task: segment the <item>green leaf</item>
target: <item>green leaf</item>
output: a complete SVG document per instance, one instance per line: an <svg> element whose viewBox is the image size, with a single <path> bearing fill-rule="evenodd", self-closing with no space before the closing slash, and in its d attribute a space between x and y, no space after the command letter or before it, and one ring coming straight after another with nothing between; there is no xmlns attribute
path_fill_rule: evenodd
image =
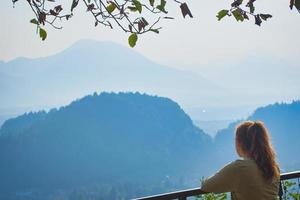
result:
<svg viewBox="0 0 300 200"><path fill-rule="evenodd" d="M219 21L228 14L229 11L227 10L223 10L219 11L216 17L217 17Z"/></svg>
<svg viewBox="0 0 300 200"><path fill-rule="evenodd" d="M250 2L249 6L251 15L252 14L253 14L255 10L255 8L252 2L251 4Z"/></svg>
<svg viewBox="0 0 300 200"><path fill-rule="evenodd" d="M243 21L244 19L243 14L242 16L241 10L237 9L233 11L232 12L233 15L237 21Z"/></svg>
<svg viewBox="0 0 300 200"><path fill-rule="evenodd" d="M110 14L115 10L116 6L114 3L110 3L107 7L108 8L106 8L109 14Z"/></svg>
<svg viewBox="0 0 300 200"><path fill-rule="evenodd" d="M289 188L296 184L296 183L289 181L285 181L284 184L285 187Z"/></svg>
<svg viewBox="0 0 300 200"><path fill-rule="evenodd" d="M154 5L154 1L156 0L149 0L150 5L153 7Z"/></svg>
<svg viewBox="0 0 300 200"><path fill-rule="evenodd" d="M31 23L38 25L39 25L39 22L34 18L30 20L30 24Z"/></svg>
<svg viewBox="0 0 300 200"><path fill-rule="evenodd" d="M160 6L159 4L156 8L162 12L167 13L165 14L169 13L165 10L166 0L161 0Z"/></svg>
<svg viewBox="0 0 300 200"><path fill-rule="evenodd" d="M128 44L129 42L130 47L134 47L136 44L138 37L136 33L133 33L129 36L128 40Z"/></svg>
<svg viewBox="0 0 300 200"><path fill-rule="evenodd" d="M42 28L39 29L39 34L41 38L43 41L47 38L47 34L46 30L45 30Z"/></svg>
<svg viewBox="0 0 300 200"><path fill-rule="evenodd" d="M154 32L158 34L159 34L159 30L157 29L150 29L150 31Z"/></svg>
<svg viewBox="0 0 300 200"><path fill-rule="evenodd" d="M142 6L139 0L132 0L134 5L139 12L140 14L142 11Z"/></svg>
<svg viewBox="0 0 300 200"><path fill-rule="evenodd" d="M131 11L134 12L138 11L136 7L130 6L126 7Z"/></svg>
<svg viewBox="0 0 300 200"><path fill-rule="evenodd" d="M300 0L295 0L294 5L297 9L299 12L300 10Z"/></svg>
<svg viewBox="0 0 300 200"><path fill-rule="evenodd" d="M267 19L272 17L272 15L268 14L260 14L261 19L265 20L266 22Z"/></svg>

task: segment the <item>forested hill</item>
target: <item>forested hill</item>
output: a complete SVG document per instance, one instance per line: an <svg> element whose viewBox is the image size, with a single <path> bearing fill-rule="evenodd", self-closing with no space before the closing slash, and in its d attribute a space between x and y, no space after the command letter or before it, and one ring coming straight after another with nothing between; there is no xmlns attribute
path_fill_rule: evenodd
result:
<svg viewBox="0 0 300 200"><path fill-rule="evenodd" d="M62 199L66 200L83 199L126 199L191 187L198 186L202 176L207 177L228 162L237 158L234 146L234 129L238 122L232 124L226 129L219 131L214 141L200 129L195 126L188 115L172 99L137 93L96 93L77 100L66 106L58 109L53 109L48 112L43 111L32 113L28 113L13 119L7 120L0 129L0 199L12 200L23 199ZM289 104L275 104L259 108L247 119L264 121L270 132L281 166L282 170L299 170L300 134L300 102L296 101Z"/></svg>
<svg viewBox="0 0 300 200"><path fill-rule="evenodd" d="M54 191L60 191L59 196L75 198L79 194L89 196L90 191L99 198L106 199L132 198L138 196L158 193L189 185L194 180L190 177L201 177L211 165L210 151L212 142L211 138L198 128L194 126L188 115L182 110L178 104L169 99L137 93L96 93L73 102L69 105L58 109L53 109L47 112L28 113L5 122L0 130L0 158L1 162L0 177L0 199L16 199L21 195L27 195L37 198L59 195Z"/></svg>
<svg viewBox="0 0 300 200"><path fill-rule="evenodd" d="M299 170L300 164L299 156L300 148L300 101L294 101L291 103L277 103L256 109L252 115L248 117L248 120L259 120L263 121L269 130L280 164L283 171ZM219 131L215 139L215 145L218 150L219 154L219 159L223 163L231 160L235 158L234 135L235 128L239 121L234 123L230 124L228 128L223 130ZM230 156L223 156L228 155Z"/></svg>

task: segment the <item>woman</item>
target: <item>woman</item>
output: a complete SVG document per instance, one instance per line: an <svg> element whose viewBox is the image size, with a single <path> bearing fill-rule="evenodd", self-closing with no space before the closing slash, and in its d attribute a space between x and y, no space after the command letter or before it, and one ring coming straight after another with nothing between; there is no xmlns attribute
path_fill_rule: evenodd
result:
<svg viewBox="0 0 300 200"><path fill-rule="evenodd" d="M214 175L203 182L201 189L206 192L222 193L223 192L231 192L231 198L235 200L272 200L277 198L279 187L280 174L279 167L276 161L274 151L271 144L268 132L263 123L259 121L246 121L237 126L235 137L236 152L242 159L237 160L227 165Z"/></svg>

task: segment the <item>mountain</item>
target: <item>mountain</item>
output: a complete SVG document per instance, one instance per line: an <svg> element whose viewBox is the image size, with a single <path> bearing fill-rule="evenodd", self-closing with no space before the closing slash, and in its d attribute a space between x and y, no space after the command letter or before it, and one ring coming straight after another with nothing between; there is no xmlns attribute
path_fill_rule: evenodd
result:
<svg viewBox="0 0 300 200"><path fill-rule="evenodd" d="M0 129L0 199L51 199L56 198L69 199L88 198L113 199L125 199L168 191L184 187L190 187L192 182L198 185L200 177L211 173L212 153L212 139L193 124L189 116L183 111L179 105L170 99L138 93L96 93L74 101L69 105L56 109L52 109L48 112L43 111L32 113L28 113L6 121Z"/></svg>
<svg viewBox="0 0 300 200"><path fill-rule="evenodd" d="M250 55L243 59L238 59L234 62L230 64L224 64L209 66L203 66L201 76L205 77L210 80L227 88L233 93L232 96L239 94L240 98L245 101L249 101L249 96L256 96L250 100L261 103L262 102L274 102L292 99L300 96L299 87L300 82L299 78L300 72L299 64L295 62L272 56L266 55ZM216 70L211 70L212 68Z"/></svg>
<svg viewBox="0 0 300 200"><path fill-rule="evenodd" d="M17 106L20 114L28 110L35 110L47 107L47 108L59 105L66 105L74 99L80 96L84 96L100 90L103 91L140 91L163 96L167 96L179 102L189 104L193 102L198 104L212 97L213 93L220 90L220 87L196 74L188 71L179 70L174 68L154 63L133 50L111 42L100 42L89 40L84 40L76 43L64 51L52 56L34 59L20 58L14 60L6 63L0 63L0 114L2 110L14 110Z"/></svg>
<svg viewBox="0 0 300 200"><path fill-rule="evenodd" d="M105 93L89 95L77 100L66 106L52 109L48 111L31 112L5 121L0 130L0 199L14 200L19 199L76 199L80 198L125 199L181 189L198 185L201 177L210 175L226 163L237 158L234 146L234 130L239 121L230 124L228 128L219 131L214 139L195 126L189 117L178 104L168 98L147 95L138 93ZM300 166L298 155L300 144L299 137L300 123L300 101L294 101L290 103L278 103L258 108L245 120L262 120L269 129L282 171L298 170Z"/></svg>
<svg viewBox="0 0 300 200"><path fill-rule="evenodd" d="M260 120L264 122L270 133L273 145L277 154L280 165L282 171L286 171L299 170L300 164L298 152L300 152L300 108L300 101L294 101L290 103L277 103L256 109L254 113L246 119L249 120ZM235 128L239 122L234 122L229 125L229 127L218 132L214 142L217 149L218 149L219 159L223 163L231 160L235 158L234 136Z"/></svg>

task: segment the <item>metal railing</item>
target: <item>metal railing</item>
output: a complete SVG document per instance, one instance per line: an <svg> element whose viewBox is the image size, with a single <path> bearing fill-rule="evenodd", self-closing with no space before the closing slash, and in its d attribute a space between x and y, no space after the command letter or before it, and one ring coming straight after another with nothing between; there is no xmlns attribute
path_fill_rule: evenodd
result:
<svg viewBox="0 0 300 200"><path fill-rule="evenodd" d="M198 195L206 194L209 192L205 192L203 191L199 188L192 188L194 189L190 189L178 191L167 193L151 196L144 197L135 199L136 200L171 200L176 199L181 200L185 200L189 197L192 197ZM291 179L300 178L300 171L293 171L295 172L282 173L280 177L280 179L279 194L278 194L280 199L282 199L282 197L285 191L284 190L282 185L282 181Z"/></svg>

